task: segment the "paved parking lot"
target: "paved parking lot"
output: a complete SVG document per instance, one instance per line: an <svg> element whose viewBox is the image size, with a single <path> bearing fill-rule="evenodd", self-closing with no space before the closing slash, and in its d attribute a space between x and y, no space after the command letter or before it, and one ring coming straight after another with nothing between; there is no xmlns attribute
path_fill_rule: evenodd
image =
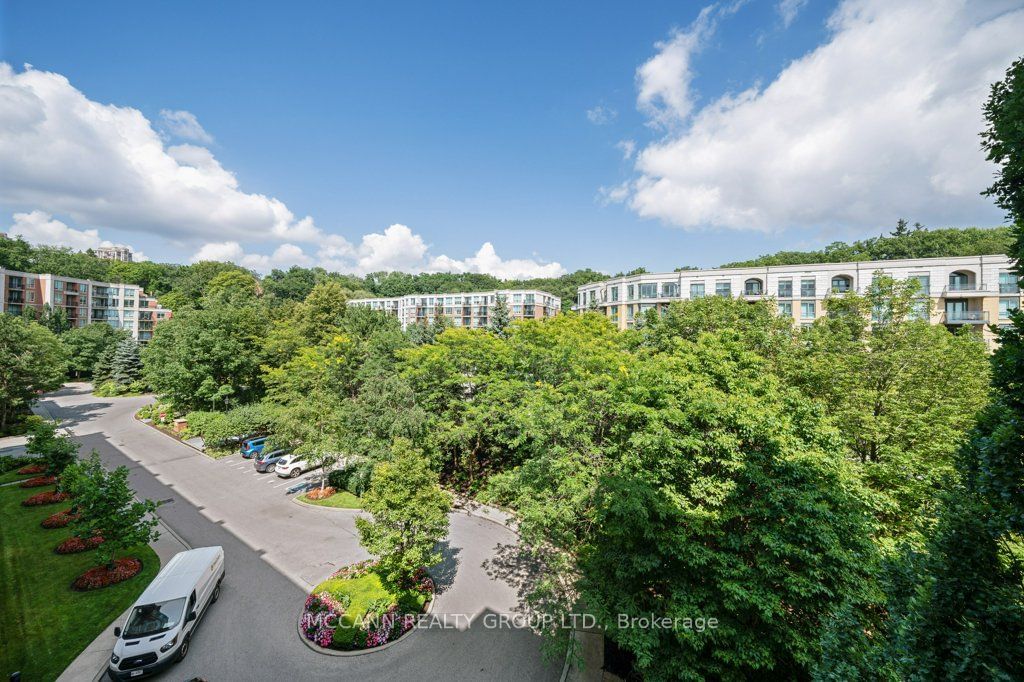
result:
<svg viewBox="0 0 1024 682"><path fill-rule="evenodd" d="M228 575L221 598L204 619L187 659L162 675L160 679L259 680L305 679L552 680L560 676L562 660L543 661L538 637L529 631L482 628L484 615L514 613L521 603L511 569L502 565L500 556L517 541L513 532L482 519L453 512L450 536L444 544L445 562L435 570L440 588L434 614L476 618L474 625L417 632L390 649L353 658L328 657L311 651L298 639L296 624L307 590L339 566L366 558L353 526L356 512L298 505L284 491L299 480L316 477L315 473L288 480L254 471L251 462L236 455L215 461L131 417L149 398L95 398L85 385L75 384L45 398L43 405L70 428L86 453L95 448L108 465L128 465L131 483L141 495L164 503L158 512L165 523L192 546L222 545L225 549Z"/></svg>

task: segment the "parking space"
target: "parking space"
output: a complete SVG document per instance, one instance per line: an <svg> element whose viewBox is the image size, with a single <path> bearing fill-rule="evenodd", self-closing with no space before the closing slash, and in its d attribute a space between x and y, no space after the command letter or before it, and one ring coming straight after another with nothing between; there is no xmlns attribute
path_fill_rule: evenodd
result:
<svg viewBox="0 0 1024 682"><path fill-rule="evenodd" d="M303 483L314 483L319 484L321 475L319 470L308 471L295 478L283 478L272 472L263 473L256 471L253 459L244 458L237 452L229 456L216 460L217 465L237 472L239 479L239 484L256 489L267 490L275 490L287 494L287 490Z"/></svg>

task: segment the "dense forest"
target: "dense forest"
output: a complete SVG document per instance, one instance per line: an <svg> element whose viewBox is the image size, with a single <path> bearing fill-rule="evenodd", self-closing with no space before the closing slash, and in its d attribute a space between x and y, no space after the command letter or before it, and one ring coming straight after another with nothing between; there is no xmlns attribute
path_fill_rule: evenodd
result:
<svg viewBox="0 0 1024 682"><path fill-rule="evenodd" d="M721 267L749 267L860 261L981 255L1007 253L1013 240L1010 227L982 228L946 228L930 230L918 224L911 226L902 218L890 234L853 242L833 242L820 251L782 251L748 260L726 263Z"/></svg>

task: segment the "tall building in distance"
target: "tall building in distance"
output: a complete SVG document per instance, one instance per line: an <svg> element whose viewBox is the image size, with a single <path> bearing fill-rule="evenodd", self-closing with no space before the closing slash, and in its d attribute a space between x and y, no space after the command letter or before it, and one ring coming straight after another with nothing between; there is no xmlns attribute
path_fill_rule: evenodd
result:
<svg viewBox="0 0 1024 682"><path fill-rule="evenodd" d="M113 260L128 262L132 262L133 258L133 252L129 247L123 246L112 246L108 247L98 247L93 251L97 257L102 259Z"/></svg>
<svg viewBox="0 0 1024 682"><path fill-rule="evenodd" d="M1020 289L1009 258L1004 255L977 256L694 270L655 274L648 273L615 278L578 287L574 310L597 310L605 314L621 329L630 328L650 309L664 310L671 302L714 295L736 297L751 301L773 299L780 315L791 317L795 323L807 325L825 313L824 299L851 291L867 293L877 272L898 279L917 279L923 297L933 301L930 322L954 328L968 326L977 330L990 343L995 338L988 325L1009 324L1009 311L1021 307Z"/></svg>
<svg viewBox="0 0 1024 682"><path fill-rule="evenodd" d="M398 297L355 299L348 301L348 305L369 307L398 317L403 329L415 324L431 324L440 316L445 316L455 327L485 328L491 325L494 305L499 297L504 297L511 319L540 319L556 315L560 311L561 303L558 296L539 290L495 290L497 291L436 294L416 294Z"/></svg>
<svg viewBox="0 0 1024 682"><path fill-rule="evenodd" d="M93 281L47 274L40 274L0 269L0 312L15 315L22 315L27 307L41 313L47 304L51 309L62 308L66 314L71 327L82 327L92 322L103 322L115 328L128 330L137 341L144 343L151 339L155 325L173 316L171 311L161 307L155 298L147 295L141 288L135 285Z"/></svg>

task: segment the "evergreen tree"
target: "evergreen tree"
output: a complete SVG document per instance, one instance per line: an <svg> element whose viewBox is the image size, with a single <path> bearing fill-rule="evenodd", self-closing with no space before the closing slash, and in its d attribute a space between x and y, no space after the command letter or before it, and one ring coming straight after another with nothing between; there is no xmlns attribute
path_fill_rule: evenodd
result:
<svg viewBox="0 0 1024 682"><path fill-rule="evenodd" d="M110 380L113 369L114 358L119 344L111 344L103 348L99 354L95 363L92 368L93 384L98 386Z"/></svg>
<svg viewBox="0 0 1024 682"><path fill-rule="evenodd" d="M496 295L496 302L491 314L491 328L499 337L504 338L507 336L507 329L511 322L510 312L507 303L506 297L502 295Z"/></svg>
<svg viewBox="0 0 1024 682"><path fill-rule="evenodd" d="M111 379L120 385L125 386L139 379L142 374L142 363L139 345L133 338L126 338L118 344L112 360Z"/></svg>

